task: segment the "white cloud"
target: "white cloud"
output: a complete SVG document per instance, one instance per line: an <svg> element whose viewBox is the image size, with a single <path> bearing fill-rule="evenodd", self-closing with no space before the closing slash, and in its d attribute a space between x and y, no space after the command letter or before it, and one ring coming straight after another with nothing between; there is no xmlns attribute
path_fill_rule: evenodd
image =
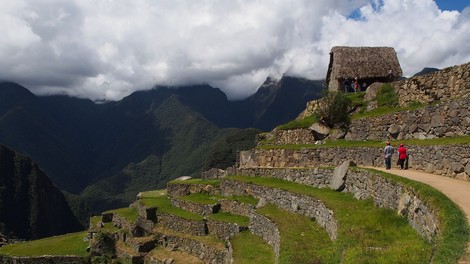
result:
<svg viewBox="0 0 470 264"><path fill-rule="evenodd" d="M0 78L18 82L39 94L50 93L62 93L94 99L119 99L136 90L148 89L157 84L178 85L208 83L225 91L230 98L241 98L254 93L268 75L278 76L284 73L311 79L325 79L331 47L337 45L360 46L391 46L396 49L405 75L411 75L426 66L441 68L470 61L470 12L468 8L460 13L439 10L433 0L317 0L261 0L257 1L245 0L138 0L108 1L76 0L72 1L50 0L0 0L0 21L3 26L0 32Z"/></svg>

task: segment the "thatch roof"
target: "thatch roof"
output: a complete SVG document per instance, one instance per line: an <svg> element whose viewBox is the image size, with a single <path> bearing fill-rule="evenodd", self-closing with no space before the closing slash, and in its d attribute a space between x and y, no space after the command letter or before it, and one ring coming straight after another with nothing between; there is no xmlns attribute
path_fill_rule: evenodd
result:
<svg viewBox="0 0 470 264"><path fill-rule="evenodd" d="M332 48L330 55L330 63L327 76L327 82L340 79L357 77L360 79L364 79L386 77L391 69L395 77L401 77L403 73L401 68L394 48L388 47L353 47L337 46Z"/></svg>

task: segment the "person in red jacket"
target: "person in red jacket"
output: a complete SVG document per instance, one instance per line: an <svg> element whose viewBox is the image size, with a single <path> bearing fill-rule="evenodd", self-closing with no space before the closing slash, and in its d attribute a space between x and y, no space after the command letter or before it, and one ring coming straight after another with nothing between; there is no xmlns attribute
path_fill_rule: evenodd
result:
<svg viewBox="0 0 470 264"><path fill-rule="evenodd" d="M405 161L407 158L407 150L402 143L401 145L400 143L398 150L397 148L398 155L399 155L397 164L400 165L400 169L404 169L404 165Z"/></svg>

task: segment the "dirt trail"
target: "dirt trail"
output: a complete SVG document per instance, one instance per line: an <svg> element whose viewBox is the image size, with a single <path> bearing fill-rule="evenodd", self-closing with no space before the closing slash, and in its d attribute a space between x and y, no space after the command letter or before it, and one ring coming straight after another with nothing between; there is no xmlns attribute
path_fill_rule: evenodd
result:
<svg viewBox="0 0 470 264"><path fill-rule="evenodd" d="M385 168L369 167L371 168L383 171L427 184L433 187L443 193L458 205L466 215L470 224L470 182L455 179L438 175L412 170L403 170L397 169L385 170ZM470 241L467 247L467 255L458 264L470 264Z"/></svg>

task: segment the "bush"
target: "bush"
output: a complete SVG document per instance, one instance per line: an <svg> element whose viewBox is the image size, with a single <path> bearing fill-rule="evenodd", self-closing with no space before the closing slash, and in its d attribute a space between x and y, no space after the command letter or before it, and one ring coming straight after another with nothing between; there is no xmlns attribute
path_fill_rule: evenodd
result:
<svg viewBox="0 0 470 264"><path fill-rule="evenodd" d="M348 112L351 108L352 103L351 99L346 96L343 92L326 91L324 96L317 110L316 114L318 117L320 123L330 128L339 128L344 131L348 129L350 124L350 116Z"/></svg>

